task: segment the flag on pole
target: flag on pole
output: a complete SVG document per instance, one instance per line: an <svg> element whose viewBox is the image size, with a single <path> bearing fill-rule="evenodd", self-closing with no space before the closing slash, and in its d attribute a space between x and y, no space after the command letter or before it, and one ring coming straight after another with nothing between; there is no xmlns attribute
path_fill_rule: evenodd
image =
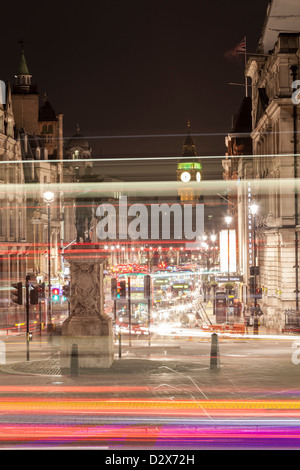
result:
<svg viewBox="0 0 300 470"><path fill-rule="evenodd" d="M231 59L235 59L241 55L239 54L244 54L244 58L245 76L245 92L246 98L248 95L248 84L246 72L247 59L246 44L246 35L240 42L239 44L235 46L232 50L227 52L225 55L226 58L230 60Z"/></svg>
<svg viewBox="0 0 300 470"><path fill-rule="evenodd" d="M245 37L240 41L241 42L237 45L231 50L226 53L226 57L234 57L238 56L239 53L246 53L246 37Z"/></svg>
<svg viewBox="0 0 300 470"><path fill-rule="evenodd" d="M233 50L234 55L235 54L238 54L240 52L246 52L246 37L244 37L240 43L236 46L235 47Z"/></svg>

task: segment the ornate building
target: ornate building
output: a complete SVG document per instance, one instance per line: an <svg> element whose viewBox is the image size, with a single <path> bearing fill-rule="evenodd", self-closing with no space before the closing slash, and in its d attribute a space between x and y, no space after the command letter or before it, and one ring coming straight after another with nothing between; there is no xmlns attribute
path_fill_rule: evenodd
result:
<svg viewBox="0 0 300 470"><path fill-rule="evenodd" d="M256 230L259 273L259 283L263 290L262 304L266 313L264 319L267 324L277 327L283 324L285 308L298 308L298 242L299 208L296 179L299 173L295 129L300 119L294 117L295 108L291 98L292 82L299 77L300 57L300 33L292 34L280 33L274 47L265 58L250 58L246 74L252 78L252 121L253 161L253 192L259 207ZM294 65L297 70L293 79L293 69Z"/></svg>
<svg viewBox="0 0 300 470"><path fill-rule="evenodd" d="M56 114L52 106L49 101L46 93L44 94L43 103L40 107L40 98L37 85L32 84L32 76L29 71L24 53L24 49L22 49L20 62L17 74L15 76L15 82L12 91L12 103L16 127L19 129L24 129L26 133L40 136L48 152L49 159L63 160L63 117L62 113Z"/></svg>
<svg viewBox="0 0 300 470"><path fill-rule="evenodd" d="M44 98L44 104L40 107L37 86L32 84L32 77L29 72L24 53L22 48L20 64L11 93L9 83L7 89L6 105L0 106L1 162L0 166L1 182L7 186L2 193L1 217L0 239L4 247L3 252L2 271L6 288L11 290L12 283L19 281L25 285L25 277L29 274L32 282L45 282L50 285L60 280L61 272L61 259L60 254L62 226L62 197L55 184L62 182L62 161L63 157L62 146L62 115L55 114L48 100ZM10 294L1 289L6 309L6 314L14 314L18 311L24 316L24 307L13 307ZM54 200L51 205L49 218L48 208L43 196L45 191L51 189L54 193ZM50 250L51 270L49 279L49 244Z"/></svg>
<svg viewBox="0 0 300 470"><path fill-rule="evenodd" d="M288 5L282 0L270 2L256 54L250 55L246 67L245 74L251 78L251 135L253 158L232 151L233 147L230 139L227 144L232 154L225 163L226 176L233 178L233 168L239 182L237 191L240 243L240 268L249 280L251 267L258 266L259 272L255 277L256 286L262 288L262 297L259 302L264 314L261 320L267 327L279 329L283 327L285 320L285 309L299 310L299 287L298 282L299 272L298 237L299 223L299 190L298 185L299 167L297 130L300 124L297 109L292 100L293 82L300 78L300 30L299 23L300 7L299 2L292 0ZM249 213L249 204L255 200L259 211L255 217Z"/></svg>
<svg viewBox="0 0 300 470"><path fill-rule="evenodd" d="M23 280L27 271L28 261L28 253L26 241L28 235L26 221L26 196L23 185L25 181L24 169L22 159L22 152L21 137L15 125L12 103L10 84L6 83L6 104L0 104L0 183L2 187L0 195L0 244L1 248L0 261L0 277L1 281L0 300L0 327L5 329L7 320L8 313L10 313L10 320L14 322L24 321L24 310L20 307L15 306L11 301L11 293L12 284Z"/></svg>
<svg viewBox="0 0 300 470"><path fill-rule="evenodd" d="M196 147L190 132L190 121L188 121L188 131L183 146L182 159L181 157L177 165L177 180L185 184L179 189L180 200L184 203L189 203L194 203L198 201L200 195L200 191L198 187L195 188L194 184L197 183L199 184L201 180L201 170L202 168L200 160L197 156Z"/></svg>
<svg viewBox="0 0 300 470"><path fill-rule="evenodd" d="M247 302L248 268L251 263L252 251L251 234L251 229L249 230L249 217L248 205L243 203L248 200L248 188L245 186L232 185L232 182L240 180L252 180L253 176L252 159L252 141L251 137L252 123L252 119L251 115L252 105L250 97L245 97L242 102L237 114L235 117L231 131L228 135L225 140L227 152L226 157L222 162L224 170L223 174L223 178L229 182L227 198L227 211L234 218L230 225L236 232L237 272L243 275L243 282L240 286L239 298Z"/></svg>

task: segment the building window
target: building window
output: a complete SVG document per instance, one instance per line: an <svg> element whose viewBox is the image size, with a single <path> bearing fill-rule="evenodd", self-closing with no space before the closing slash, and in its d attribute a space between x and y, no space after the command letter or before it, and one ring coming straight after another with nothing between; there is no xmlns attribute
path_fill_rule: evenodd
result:
<svg viewBox="0 0 300 470"><path fill-rule="evenodd" d="M9 215L9 236L11 239L14 235L13 224L13 212L10 208Z"/></svg>
<svg viewBox="0 0 300 470"><path fill-rule="evenodd" d="M73 154L73 159L79 159L80 157L80 151L79 150L75 150Z"/></svg>

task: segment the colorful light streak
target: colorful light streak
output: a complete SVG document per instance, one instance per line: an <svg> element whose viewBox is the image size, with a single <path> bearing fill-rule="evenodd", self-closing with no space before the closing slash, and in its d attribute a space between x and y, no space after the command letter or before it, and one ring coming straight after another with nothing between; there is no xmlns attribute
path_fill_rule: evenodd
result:
<svg viewBox="0 0 300 470"><path fill-rule="evenodd" d="M175 400L169 401L148 399L110 399L80 398L76 396L71 398L27 397L10 396L12 397L0 397L0 421L6 420L0 424L0 445L16 447L24 445L30 446L65 445L81 446L87 443L94 445L104 444L112 446L136 444L155 447L190 446L197 448L222 447L247 448L267 448L300 448L300 400ZM60 386L22 386L21 392L19 386L0 386L0 394L17 393L27 394L58 393L112 393L116 392L143 393L150 389L143 386Z"/></svg>
<svg viewBox="0 0 300 470"><path fill-rule="evenodd" d="M118 442L137 442L141 443L154 442L164 442L170 445L176 443L187 444L192 442L194 444L202 444L206 443L215 444L219 441L229 444L228 440L237 441L239 446L241 446L241 442L252 445L254 441L258 441L261 446L265 445L261 440L274 441L278 444L278 441L285 441L281 445L288 445L289 441L293 441L293 445L299 447L300 430L292 427L281 427L275 430L271 428L254 429L250 427L246 429L236 428L223 429L205 426L197 428L193 427L184 429L184 426L161 426L152 428L147 426L131 426L113 425L91 426L84 428L79 425L50 425L46 426L40 425L22 424L24 425L0 425L0 442L35 440L47 442L59 441L62 442L68 442L71 440L105 442L117 441Z"/></svg>
<svg viewBox="0 0 300 470"><path fill-rule="evenodd" d="M0 413L20 413L57 414L99 414L130 414L135 413L148 415L171 416L203 416L203 414L213 416L256 416L275 416L273 417L284 416L298 418L300 417L300 401L286 400L256 401L206 400L175 400L169 401L136 399L132 400L122 399L114 400L116 399L105 400L89 398L68 398L52 399L46 398L24 397L21 400L16 397L0 397Z"/></svg>

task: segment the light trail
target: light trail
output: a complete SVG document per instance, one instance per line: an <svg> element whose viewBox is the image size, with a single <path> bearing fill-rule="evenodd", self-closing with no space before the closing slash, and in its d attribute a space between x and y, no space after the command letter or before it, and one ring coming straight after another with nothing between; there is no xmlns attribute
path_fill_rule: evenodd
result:
<svg viewBox="0 0 300 470"><path fill-rule="evenodd" d="M211 400L175 400L169 401L136 399L132 400L122 399L108 399L104 400L88 398L82 398L74 397L70 399L56 399L28 397L23 397L21 400L16 397L0 397L0 413L35 413L47 415L51 415L68 414L72 413L77 414L134 414L134 413L150 415L181 416L201 416L205 411L209 412L210 416L232 416L233 412L237 416L253 415L258 416L265 416L266 411L268 416L287 416L300 417L300 401L286 400L255 400L251 401Z"/></svg>
<svg viewBox="0 0 300 470"><path fill-rule="evenodd" d="M65 399L51 399L10 397L0 399L0 448L46 448L53 446L62 449L66 444L74 448L103 445L111 448L120 446L124 449L133 445L142 448L208 448L300 448L300 400L253 400L249 401L217 400L177 400L173 401L151 400L109 400L69 398ZM80 390L85 392L114 391L117 387L92 387L60 386L54 389L59 392L73 392ZM54 391L52 387L24 386L23 392L33 393ZM0 392L16 392L19 387L5 386L0 388ZM126 390L142 391L143 387L125 387Z"/></svg>

